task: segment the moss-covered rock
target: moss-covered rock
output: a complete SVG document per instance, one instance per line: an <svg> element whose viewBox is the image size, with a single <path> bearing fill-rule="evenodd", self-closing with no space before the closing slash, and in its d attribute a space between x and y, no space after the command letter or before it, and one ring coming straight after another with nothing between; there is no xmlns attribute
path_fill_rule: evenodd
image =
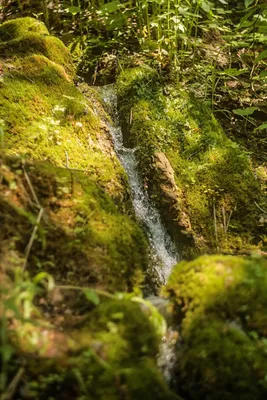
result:
<svg viewBox="0 0 267 400"><path fill-rule="evenodd" d="M74 69L69 51L59 39L50 35L47 29L43 23L30 17L25 18L20 18L5 22L0 27L0 52L7 57L31 55L34 54L43 55L53 62L63 66L68 74L72 76L74 75Z"/></svg>
<svg viewBox="0 0 267 400"><path fill-rule="evenodd" d="M252 258L245 258L228 256L203 256L191 262L183 262L177 265L171 275L165 290L169 295L173 304L175 322L180 325L181 338L177 351L177 382L192 399L260 399L265 399L267 391L266 379L267 359L267 319L266 315L267 299L267 264L265 260L258 257Z"/></svg>
<svg viewBox="0 0 267 400"><path fill-rule="evenodd" d="M142 275L147 263L146 250L147 245L141 230L130 217L123 215L107 193L93 180L89 180L84 173L56 167L47 162L30 164L13 159L5 161L10 165L5 164L1 169L2 180L0 201L1 205L0 217L1 223L1 247L8 249L12 259L12 251L16 250L20 255L22 259L36 222L38 211L32 201L34 201L27 179L30 179L30 183L39 202L44 209L44 214L38 229L27 264L30 271L46 270L53 274L57 282L82 285L91 284L107 288L112 291L117 290L127 290L139 285L142 280Z"/></svg>
<svg viewBox="0 0 267 400"><path fill-rule="evenodd" d="M260 204L265 209L266 195L255 175L248 155L234 142L227 138L220 125L207 107L177 84L164 85L154 70L145 65L122 71L118 80L118 96L120 117L124 131L125 141L129 146L137 146L140 160L140 168L151 197L158 207L173 237L184 256L189 256L199 251L246 252L254 248L266 249L266 232L257 226L261 217Z"/></svg>
<svg viewBox="0 0 267 400"><path fill-rule="evenodd" d="M147 265L147 244L144 236L134 219L126 175L116 156L106 123L107 118L99 102L97 92L87 87L85 96L73 83L70 72L73 68L69 52L59 40L50 36L42 23L31 18L10 20L0 26L0 45L7 46L6 58L2 60L2 72L0 86L0 121L3 148L1 190L1 225L2 247L14 247L21 257L30 239L40 207L45 209L28 261L28 267L32 272L41 269L48 270L55 275L57 281L75 284L87 283L104 286L110 290L126 290L140 284L143 272ZM39 50L28 42L25 52L20 46L21 40L28 40L29 35L46 46L48 52ZM18 227L14 227L13 219L18 220ZM15 40L18 45L18 49L12 45ZM50 39L57 45L50 45ZM56 56L50 56L55 50Z"/></svg>
<svg viewBox="0 0 267 400"><path fill-rule="evenodd" d="M31 280L27 276L19 274L17 269L14 282L5 280L5 285L0 289L4 300L4 309L1 307L1 318L4 322L2 333L5 348L9 348L9 363L5 365L5 379L10 380L17 371L23 371L23 379L18 379L12 393L19 399L81 399L117 400L121 399L142 400L179 400L179 397L171 393L159 372L156 365L156 358L160 337L157 332L158 327L140 305L140 297L120 294L120 299L107 293L99 298L100 304L91 307L91 312L81 315L76 315L71 323L64 324L64 331L60 325L59 314L55 321L57 326L45 319L33 303L43 306L49 298L41 283L47 276L38 275ZM83 294L83 307L89 303ZM76 293L83 293L81 288ZM153 308L153 315L158 313Z"/></svg>

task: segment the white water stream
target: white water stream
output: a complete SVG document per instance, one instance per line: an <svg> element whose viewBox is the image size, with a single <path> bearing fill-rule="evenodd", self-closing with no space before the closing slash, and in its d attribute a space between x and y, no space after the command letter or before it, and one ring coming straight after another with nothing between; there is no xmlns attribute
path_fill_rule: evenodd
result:
<svg viewBox="0 0 267 400"><path fill-rule="evenodd" d="M148 194L144 188L141 178L138 171L138 161L136 155L136 149L126 148L123 144L123 134L118 122L117 105L117 98L115 86L113 84L97 88L100 94L111 113L114 121L114 125L109 125L110 132L112 136L116 153L128 176L129 184L131 189L132 199L136 217L140 224L145 227L151 247L151 253L153 266L156 270L161 280L165 282L170 273L173 266L177 263L178 259L177 251L161 221L159 213L151 203Z"/></svg>

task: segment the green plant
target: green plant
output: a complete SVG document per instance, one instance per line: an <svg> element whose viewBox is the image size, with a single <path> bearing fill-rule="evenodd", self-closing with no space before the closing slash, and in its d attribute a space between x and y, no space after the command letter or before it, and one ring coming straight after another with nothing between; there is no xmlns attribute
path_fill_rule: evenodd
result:
<svg viewBox="0 0 267 400"><path fill-rule="evenodd" d="M0 376L0 389L3 393L7 384L7 377L8 365L15 350L11 342L10 343L8 332L12 324L24 324L30 322L39 324L38 322L34 322L34 317L39 314L34 304L35 297L46 291L51 291L54 287L54 281L51 275L45 272L39 272L32 280L27 272L24 273L21 268L16 268L14 271L14 277L13 282L6 282L1 289L2 306L1 323L1 342L0 351L2 363L2 368ZM34 342L35 338L34 331L27 331L28 340ZM23 331L20 331L21 335L23 335Z"/></svg>

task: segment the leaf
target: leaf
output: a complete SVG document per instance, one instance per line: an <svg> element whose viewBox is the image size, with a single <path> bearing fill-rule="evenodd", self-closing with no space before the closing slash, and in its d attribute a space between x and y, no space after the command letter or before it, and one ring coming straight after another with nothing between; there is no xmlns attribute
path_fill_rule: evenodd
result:
<svg viewBox="0 0 267 400"><path fill-rule="evenodd" d="M243 74L248 71L246 70L248 69L227 68L229 69L222 70L224 71L219 71L219 74L222 75L236 76L238 76Z"/></svg>
<svg viewBox="0 0 267 400"><path fill-rule="evenodd" d="M65 11L73 15L76 15L77 13L81 12L81 8L76 6L72 6L67 8L66 7Z"/></svg>
<svg viewBox="0 0 267 400"><path fill-rule="evenodd" d="M245 0L245 7L248 8L254 1L255 0Z"/></svg>
<svg viewBox="0 0 267 400"><path fill-rule="evenodd" d="M10 360L11 357L14 352L14 348L8 344L3 344L5 345L0 346L0 350L2 361L6 362Z"/></svg>
<svg viewBox="0 0 267 400"><path fill-rule="evenodd" d="M250 108L242 109L236 109L232 111L237 115L243 116L247 116L251 115L257 110L259 109L256 107L248 107Z"/></svg>
<svg viewBox="0 0 267 400"><path fill-rule="evenodd" d="M267 71L262 71L259 76L260 76L260 78L266 77L267 75Z"/></svg>
<svg viewBox="0 0 267 400"><path fill-rule="evenodd" d="M83 292L85 295L87 299L88 300L92 302L93 304L98 305L100 302L99 298L95 291L90 289L84 289Z"/></svg>
<svg viewBox="0 0 267 400"><path fill-rule="evenodd" d="M120 4L120 1L116 0L103 5L100 9L99 11L102 13L108 13L106 14L112 13L116 11L117 11L118 8Z"/></svg>
<svg viewBox="0 0 267 400"><path fill-rule="evenodd" d="M204 1L202 1L201 6L202 9L206 12L210 12L211 8L210 4L208 2Z"/></svg>
<svg viewBox="0 0 267 400"><path fill-rule="evenodd" d="M258 127L255 129L260 131L266 129L267 129L267 123L264 123L262 124Z"/></svg>
<svg viewBox="0 0 267 400"><path fill-rule="evenodd" d="M255 62L259 62L264 59L267 58L267 50L262 51L257 57L256 56Z"/></svg>
<svg viewBox="0 0 267 400"><path fill-rule="evenodd" d="M43 280L47 280L48 286L47 285L47 290L50 291L54 288L55 284L54 280L52 276L46 272L40 272L33 278L33 282L36 284L40 283Z"/></svg>

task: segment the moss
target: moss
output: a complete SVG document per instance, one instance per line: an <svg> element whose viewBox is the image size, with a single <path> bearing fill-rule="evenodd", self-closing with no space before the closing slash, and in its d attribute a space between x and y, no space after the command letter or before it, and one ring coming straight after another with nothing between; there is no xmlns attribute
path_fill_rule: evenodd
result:
<svg viewBox="0 0 267 400"><path fill-rule="evenodd" d="M49 35L48 31L44 24L38 20L33 18L27 17L25 18L19 18L11 20L0 25L0 41L6 42L23 36L26 32L37 33L41 35Z"/></svg>
<svg viewBox="0 0 267 400"><path fill-rule="evenodd" d="M118 95L120 115L124 130L125 141L131 146L138 148L141 170L151 196L160 210L171 234L185 256L189 248L199 247L199 251L243 252L262 247L264 240L264 235L258 228L260 212L255 203L265 204L266 196L255 176L249 157L237 144L226 137L220 125L207 107L178 85L172 84L164 86L157 76L156 72L146 67L139 67L123 71L118 80ZM157 153L164 153L170 165L168 171L161 171L157 161ZM174 173L175 185L169 178ZM216 233L214 225L214 212L216 216ZM194 240L188 241L190 234Z"/></svg>
<svg viewBox="0 0 267 400"><path fill-rule="evenodd" d="M28 268L33 273L41 269L48 271L53 274L57 282L70 284L91 285L106 287L111 291L131 289L140 284L145 269L147 264L146 241L141 230L131 218L122 214L112 200L94 180L89 180L85 174L58 168L49 163L25 164L30 181L34 188L35 194L44 208L46 215L42 221L28 261ZM36 222L36 216L30 200L27 196L28 187L20 160L9 160L10 166L5 166L2 172L4 179L1 188L1 224L2 228L1 237L2 243L8 242L22 257Z"/></svg>
<svg viewBox="0 0 267 400"><path fill-rule="evenodd" d="M178 382L193 399L249 399L253 398L262 399L266 396L266 386L265 373L267 366L266 348L267 324L266 312L267 300L267 265L265 260L258 257L252 258L246 258L226 256L203 256L191 262L183 262L177 265L170 276L166 289L172 300L174 308L175 321L181 324L181 344L177 351L177 374Z"/></svg>
<svg viewBox="0 0 267 400"><path fill-rule="evenodd" d="M70 76L74 76L74 70L70 53L64 45L58 38L50 36L44 24L34 19L27 17L29 18L19 18L3 23L0 27L0 52L3 53L7 57L11 57L15 56L20 57L27 55L39 54L43 55L52 61L64 67L66 71Z"/></svg>
<svg viewBox="0 0 267 400"><path fill-rule="evenodd" d="M27 363L24 363L24 379L18 383L17 391L22 399L81 399L118 400L122 398L132 399L180 400L178 396L174 395L168 388L156 366L156 356L160 339L145 313L137 303L128 299L115 300L105 299L74 326L70 326L63 331L48 324L41 317L35 318L35 324L30 318L26 321L16 320L9 332L14 353L19 356L13 363L19 368L23 355L27 357ZM15 301L21 290L26 294L26 287L36 291L32 283L24 280L20 290L19 285L9 288L10 295Z"/></svg>
<svg viewBox="0 0 267 400"><path fill-rule="evenodd" d="M92 339L91 346L97 349L97 356L106 361L101 365L100 359L94 366L95 370L91 369L92 373L86 378L90 388L88 393L90 398L105 399L117 399L121 396L131 399L176 399L180 399L170 392L167 387L157 369L155 363L155 359L158 349L159 339L153 327L141 310L139 305L129 300L115 300L102 302L91 314L88 323L91 330ZM85 339L86 327L82 334ZM78 332L78 336L82 333Z"/></svg>
<svg viewBox="0 0 267 400"><path fill-rule="evenodd" d="M116 157L106 133L93 109L94 105L88 101L67 77L62 67L52 62L43 56L33 55L13 62L11 71L6 68L0 94L0 117L5 123L5 149L8 154L17 155L24 155L38 160L47 159L61 167L66 166L66 156L70 168L84 170L108 190L118 200L124 191L125 174ZM102 152L104 147L106 152Z"/></svg>
<svg viewBox="0 0 267 400"><path fill-rule="evenodd" d="M57 58L51 57L45 52L40 52L33 46L29 50L22 57L3 60L3 78L0 84L0 118L4 131L4 158L9 161L8 167L3 162L3 172L7 178L3 183L3 189L7 194L10 183L13 189L7 199L1 195L1 203L6 211L2 216L4 227L2 240L10 240L22 257L36 220L36 212L28 196L19 196L17 186L23 194L30 190L23 171L23 162L27 165L28 173L40 203L46 208L47 218L43 218L29 261L29 269L33 272L39 269L48 270L55 275L58 281L72 283L88 283L108 287L112 291L130 289L142 281L143 272L147 264L147 244L144 236L134 219L126 175L115 154L109 133L104 121L104 112L97 100L97 96L93 89L89 90L86 98L76 86L60 60L69 54L61 42L47 34L43 25L30 18L9 21L1 26L0 32L8 32L12 39L3 43L12 47L12 41L20 41L30 36L38 41L42 42L49 52L55 51L49 41L55 39L59 45ZM21 223L17 235L12 219L17 217Z"/></svg>

